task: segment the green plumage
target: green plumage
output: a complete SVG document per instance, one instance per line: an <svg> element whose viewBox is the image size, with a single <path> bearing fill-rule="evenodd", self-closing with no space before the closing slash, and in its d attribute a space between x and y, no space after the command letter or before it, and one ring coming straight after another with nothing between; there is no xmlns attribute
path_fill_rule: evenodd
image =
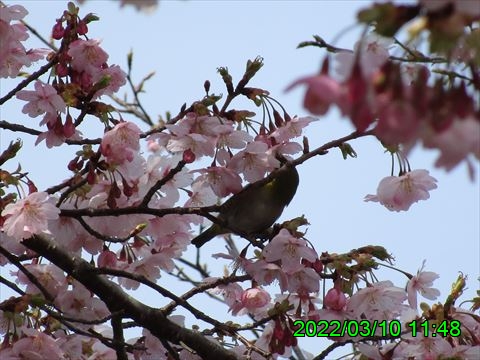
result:
<svg viewBox="0 0 480 360"><path fill-rule="evenodd" d="M272 226L282 213L284 209L290 202L294 196L299 183L299 178L297 170L293 166L283 165L278 171L273 179L265 184L259 185L258 182L248 185L238 193L229 198L225 203L220 206L218 219L227 226L223 227L218 224L214 224L191 241L193 245L199 247L216 236L237 231L246 234L257 234L262 232Z"/></svg>

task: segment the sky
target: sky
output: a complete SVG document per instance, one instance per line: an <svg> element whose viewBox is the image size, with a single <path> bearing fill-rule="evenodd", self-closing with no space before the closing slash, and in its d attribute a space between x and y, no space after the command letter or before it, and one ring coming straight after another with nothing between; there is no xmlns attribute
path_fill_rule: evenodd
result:
<svg viewBox="0 0 480 360"><path fill-rule="evenodd" d="M81 15L93 11L101 20L89 25L89 38L102 38L102 46L110 56L108 64L117 64L126 70L126 55L131 49L134 55L133 75L138 81L153 70L156 74L147 84L142 100L147 111L155 117L169 111L175 115L183 103L189 103L202 97L204 80L210 80L212 93L226 93L215 70L221 66L227 66L235 81L242 75L247 60L260 56L264 58L264 66L251 84L267 90L293 115L309 115L302 105L304 90L300 88L285 92L287 86L300 77L316 73L325 52L317 48L296 49L297 44L317 34L341 47L352 47L362 29L354 26L356 12L371 2L360 1L163 1L153 14L139 13L128 7L120 9L114 1L89 1L81 5ZM442 293L443 302L460 271L468 276L468 289L462 299L471 298L477 289L480 271L479 256L479 167L476 163L476 181L471 181L463 164L448 173L433 166L438 153L417 148L408 156L412 168L428 170L438 181L438 189L431 191L431 199L413 205L409 211L400 213L391 212L378 204L363 202L364 195L375 193L379 181L390 174L390 158L374 139L361 139L350 143L359 155L356 159L343 160L339 151L333 150L327 155L312 159L299 167L300 183L296 196L279 220L284 220L305 214L310 223L306 237L315 245L317 252L341 253L368 244L385 246L395 258L395 266L414 275L426 258L426 269L441 274L435 285ZM27 169L40 190L67 177L66 165L72 154L62 148L46 152L44 144L34 147L34 139L24 138L24 151L18 161ZM66 7L66 1L5 1L9 4L22 3L29 12L25 20L40 33L48 36L55 20ZM306 133L313 148L353 132L352 124L332 109L328 114L309 127ZM1 119L37 127L39 122L21 113L21 102L8 102L0 111ZM406 277L392 270L379 272L381 280L392 279L397 286L405 287ZM4 148L20 135L0 130L0 150ZM219 242L211 242L204 250L207 261L209 254L223 250ZM5 95L17 82L1 79L0 94ZM306 346L313 353L324 345L317 338ZM31 37L27 47L42 46ZM6 298L7 291L0 287L0 301ZM8 275L5 269L0 269L2 276ZM228 266L227 261L216 266ZM193 250L186 256L194 256Z"/></svg>

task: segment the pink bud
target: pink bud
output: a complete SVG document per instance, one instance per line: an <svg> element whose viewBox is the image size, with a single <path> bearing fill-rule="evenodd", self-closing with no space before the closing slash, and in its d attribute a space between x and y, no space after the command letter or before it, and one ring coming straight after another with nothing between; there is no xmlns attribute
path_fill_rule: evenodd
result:
<svg viewBox="0 0 480 360"><path fill-rule="evenodd" d="M196 157L192 150L190 149L188 149L183 152L183 161L188 164L188 163L192 163L194 162Z"/></svg>
<svg viewBox="0 0 480 360"><path fill-rule="evenodd" d="M67 114L65 123L63 127L63 134L66 138L70 138L75 132L75 127L73 123L72 118L70 114Z"/></svg>
<svg viewBox="0 0 480 360"><path fill-rule="evenodd" d="M102 267L115 268L116 266L117 258L115 253L109 250L108 250L101 252L99 256L98 255L97 263L98 267Z"/></svg>
<svg viewBox="0 0 480 360"><path fill-rule="evenodd" d="M270 295L265 290L258 288L251 288L244 291L241 296L241 301L244 307L252 311L255 309L262 308L270 302Z"/></svg>
<svg viewBox="0 0 480 360"><path fill-rule="evenodd" d="M52 30L52 38L59 40L63 38L65 31L64 29L61 21L57 21Z"/></svg>
<svg viewBox="0 0 480 360"><path fill-rule="evenodd" d="M81 20L80 20L77 25L77 33L80 35L85 35L88 31L88 27L85 21Z"/></svg>
<svg viewBox="0 0 480 360"><path fill-rule="evenodd" d="M346 297L344 293L337 289L335 288L331 288L327 293L324 299L324 304L328 309L335 310L339 310L343 309L346 304Z"/></svg>

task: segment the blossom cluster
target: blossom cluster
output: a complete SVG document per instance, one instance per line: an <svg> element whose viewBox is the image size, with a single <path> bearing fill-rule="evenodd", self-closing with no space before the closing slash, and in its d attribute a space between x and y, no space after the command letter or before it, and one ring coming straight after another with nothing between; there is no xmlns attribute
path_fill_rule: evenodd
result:
<svg viewBox="0 0 480 360"><path fill-rule="evenodd" d="M0 7L0 35L1 39L0 46L0 77L5 78L9 77L14 78L18 76L22 68L31 66L35 62L43 58L46 54L44 49L33 49L27 50L22 43L29 37L26 26L19 22L11 23L13 21L18 21L24 18L29 13L26 9L19 5L8 6Z"/></svg>
<svg viewBox="0 0 480 360"><path fill-rule="evenodd" d="M354 52L340 51L333 55L333 59L325 58L320 74L300 79L293 83L290 88L302 84L308 85L304 100L304 107L314 114L323 116L334 105L338 107L342 114L350 119L358 132L363 132L370 128L382 143L389 147L403 146L404 151L409 151L418 141L425 147L441 150L435 165L450 170L461 162L466 161L472 177L474 172L471 157L480 158L480 120L478 102L475 101L475 95L467 91L467 84L462 79L453 83L446 89L442 86L443 79L430 80L430 72L425 65L404 63L392 59L393 47L392 41L371 33L356 44ZM335 66L335 74L330 69L331 61Z"/></svg>

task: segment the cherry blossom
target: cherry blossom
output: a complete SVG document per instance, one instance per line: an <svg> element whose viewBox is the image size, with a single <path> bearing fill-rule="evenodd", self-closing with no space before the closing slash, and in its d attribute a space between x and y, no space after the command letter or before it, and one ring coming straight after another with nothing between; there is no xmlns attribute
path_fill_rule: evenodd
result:
<svg viewBox="0 0 480 360"><path fill-rule="evenodd" d="M243 149L247 144L253 140L251 135L246 132L242 130L234 130L231 125L218 125L217 128L217 148L222 148Z"/></svg>
<svg viewBox="0 0 480 360"><path fill-rule="evenodd" d="M16 255L20 255L24 254L27 250L16 238L9 236L2 231L0 231L0 242L1 246L11 253ZM0 255L0 265L2 266L10 262L9 261L9 260L2 255Z"/></svg>
<svg viewBox="0 0 480 360"><path fill-rule="evenodd" d="M395 350L395 356L403 358L416 357L424 359L436 359L442 356L452 353L452 347L448 341L440 336L433 337L433 336L426 337L421 334L414 337L409 334L407 334L403 337L404 341L400 342L398 346Z"/></svg>
<svg viewBox="0 0 480 360"><path fill-rule="evenodd" d="M108 60L108 54L100 47L100 43L98 40L94 39L87 40L77 39L70 44L68 52L68 55L72 58L71 63L74 69L79 72L85 72L91 75L96 74Z"/></svg>
<svg viewBox="0 0 480 360"><path fill-rule="evenodd" d="M68 285L63 271L53 264L26 264L26 269L33 274L40 284L43 286L50 296L54 297L66 290ZM17 282L27 285L26 290L27 293L36 294L41 292L34 283L32 283L28 277L20 270L16 274L17 278Z"/></svg>
<svg viewBox="0 0 480 360"><path fill-rule="evenodd" d="M369 320L388 320L393 319L401 313L401 311L404 307L403 302L407 299L407 295L404 289L394 286L391 281L382 281L373 284L356 292L348 299L346 312L350 314L351 318L358 319L362 318L362 315L368 315Z"/></svg>
<svg viewBox="0 0 480 360"><path fill-rule="evenodd" d="M37 359L58 359L63 358L63 352L59 346L59 342L47 334L31 328L24 328L22 332L26 335L14 343L11 349L11 354L12 358ZM2 353L0 350L0 356Z"/></svg>
<svg viewBox="0 0 480 360"><path fill-rule="evenodd" d="M307 84L307 90L305 94L303 106L313 114L318 115L323 115L327 113L331 105L337 104L344 92L340 83L326 74L323 73L318 75L309 77L302 78L296 81L287 88L287 91L298 85L303 84Z"/></svg>
<svg viewBox="0 0 480 360"><path fill-rule="evenodd" d="M234 171L228 168L217 166L212 166L205 169L198 170L202 175L196 179L196 182L201 182L211 187L213 191L217 196L222 197L239 192L242 188L242 182L240 176Z"/></svg>
<svg viewBox="0 0 480 360"><path fill-rule="evenodd" d="M238 299L235 300L231 308L232 312L232 315L242 315L248 313L255 314L264 314L267 307L270 303L271 299L269 293L262 289L257 287L253 288L250 288L242 291Z"/></svg>
<svg viewBox="0 0 480 360"><path fill-rule="evenodd" d="M281 290L286 291L288 283L287 277L281 266L274 263L267 262L264 260L259 260L255 261L249 261L244 264L245 271L255 279L255 281L261 285L268 285L275 281L278 281Z"/></svg>
<svg viewBox="0 0 480 360"><path fill-rule="evenodd" d="M371 77L389 58L389 48L393 42L391 39L386 38L379 36L374 33L370 33L355 44L354 49L355 49L354 53L350 52L340 52L334 56L336 67L335 65L336 74L341 81L344 81L348 79L352 72L354 62L356 61L356 57L359 56L359 60L363 76L367 78Z"/></svg>
<svg viewBox="0 0 480 360"><path fill-rule="evenodd" d="M303 294L304 293L312 293L320 291L320 276L316 271L311 268L304 268L292 273L287 274L287 278L288 282L287 290L291 292Z"/></svg>
<svg viewBox="0 0 480 360"><path fill-rule="evenodd" d="M7 235L15 238L19 240L30 237L35 234L45 233L49 233L48 228L48 221L57 219L60 211L53 203L54 199L44 192L35 192L22 199L12 204L8 204L0 215L7 217L3 225L3 228Z"/></svg>
<svg viewBox="0 0 480 360"><path fill-rule="evenodd" d="M55 300L55 304L67 315L77 319L91 321L89 320L101 319L109 315L109 312L104 302L97 298L92 296L91 292L89 291L82 285L77 282L75 282L72 289L59 293ZM77 322L76 326L87 329L91 327L91 325L83 325Z"/></svg>
<svg viewBox="0 0 480 360"><path fill-rule="evenodd" d="M58 95L57 90L52 86L48 84L44 84L40 81L36 81L34 85L35 91L23 90L19 91L16 96L18 99L28 101L28 103L23 107L22 112L29 115L31 117L35 117L44 113L56 114L58 112L65 112L66 104L60 95Z"/></svg>
<svg viewBox="0 0 480 360"><path fill-rule="evenodd" d="M262 142L255 141L248 144L245 149L234 155L230 160L227 167L238 173L243 173L246 181L253 182L260 180L265 176L266 171L270 171L280 166L280 162L275 157L267 155L268 145Z"/></svg>
<svg viewBox="0 0 480 360"><path fill-rule="evenodd" d="M285 142L293 138L298 137L302 135L302 129L312 122L316 120L315 118L311 117L295 117L288 121L282 126L278 128L273 132L271 136L275 138L275 140L279 143Z"/></svg>
<svg viewBox="0 0 480 360"><path fill-rule="evenodd" d="M22 5L16 5L6 6L4 5L0 7L0 36L2 40L0 43L0 77L4 78L8 77L15 78L19 73L23 67L31 66L32 62L39 60L44 57L47 53L46 49L40 49L26 50L21 42L28 39L27 27L21 23L10 24L11 21L17 21L22 19L29 13Z"/></svg>
<svg viewBox="0 0 480 360"><path fill-rule="evenodd" d="M324 298L324 304L328 309L337 310L343 310L347 302L347 299L344 293L340 290L334 287L328 291Z"/></svg>
<svg viewBox="0 0 480 360"><path fill-rule="evenodd" d="M92 82L95 83L106 79L107 86L99 90L95 93L94 98L99 97L103 95L112 95L118 91L126 82L126 73L117 65L113 65L105 68L101 68L98 72L93 73L92 78Z"/></svg>
<svg viewBox="0 0 480 360"><path fill-rule="evenodd" d="M139 138L141 131L135 123L127 122L119 122L113 129L106 132L102 139L101 147L102 153L108 160L114 164L121 164L127 161L131 162L134 158L134 154L139 151Z"/></svg>
<svg viewBox="0 0 480 360"><path fill-rule="evenodd" d="M413 170L398 177L394 176L390 176L382 179L378 186L376 195L368 195L365 197L365 201L379 202L391 211L405 211L409 209L412 204L421 200L425 200L430 198L429 191L437 188L436 179L430 176L428 171L424 170Z"/></svg>
<svg viewBox="0 0 480 360"><path fill-rule="evenodd" d="M424 264L421 269L417 273L417 274L410 279L407 284L408 301L411 307L415 309L417 308L417 293L420 293L424 297L430 300L435 300L440 294L440 290L433 288L432 289L433 281L439 278L439 275L433 272L427 271L423 271Z"/></svg>
<svg viewBox="0 0 480 360"><path fill-rule="evenodd" d="M434 164L438 167L442 167L449 171L465 159L468 161L468 156L472 155L480 160L480 119L470 116L465 119L457 119L453 121L452 125L445 130L439 133L429 132L424 135L424 145L429 148L437 148L442 152Z"/></svg>
<svg viewBox="0 0 480 360"><path fill-rule="evenodd" d="M174 152L183 152L187 150L191 150L195 155L198 159L204 156L213 156L215 151L215 140L214 138L196 133L191 133L183 136L177 137L172 137L168 142L166 146L167 150Z"/></svg>
<svg viewBox="0 0 480 360"><path fill-rule="evenodd" d="M301 262L303 258L313 263L317 257L315 251L308 247L306 241L292 236L288 230L282 229L263 250L262 253L266 261L271 262L281 260L282 264L282 270L287 273L293 273L304 268Z"/></svg>

